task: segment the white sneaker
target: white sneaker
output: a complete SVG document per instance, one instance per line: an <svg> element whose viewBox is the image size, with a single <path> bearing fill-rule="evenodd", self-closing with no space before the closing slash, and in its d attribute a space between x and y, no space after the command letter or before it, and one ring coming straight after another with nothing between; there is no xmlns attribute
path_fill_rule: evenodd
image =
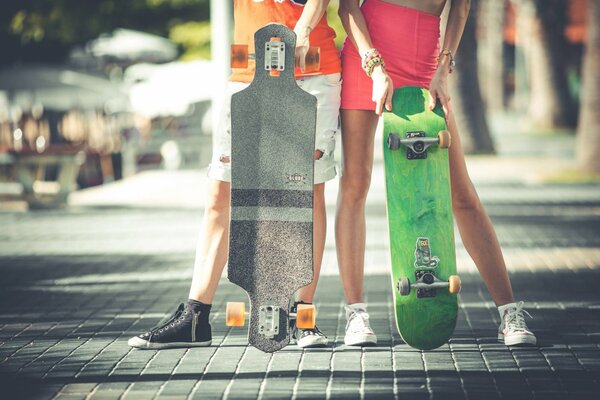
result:
<svg viewBox="0 0 600 400"><path fill-rule="evenodd" d="M349 346L357 346L373 344L377 344L377 338L370 326L369 320L369 316L366 310L364 303L356 303L345 307L347 320L345 337L344 340L345 344Z"/></svg>
<svg viewBox="0 0 600 400"><path fill-rule="evenodd" d="M501 323L498 332L498 340L508 346L529 345L535 346L537 342L536 337L528 328L526 324L524 314L532 318L530 314L523 309L524 302L522 300L521 302L508 304L498 307L501 319Z"/></svg>

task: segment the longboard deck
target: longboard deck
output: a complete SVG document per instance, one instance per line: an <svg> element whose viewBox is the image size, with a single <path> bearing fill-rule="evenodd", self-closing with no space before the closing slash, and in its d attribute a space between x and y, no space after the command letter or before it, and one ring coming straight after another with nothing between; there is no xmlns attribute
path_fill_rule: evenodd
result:
<svg viewBox="0 0 600 400"><path fill-rule="evenodd" d="M417 87L402 87L395 90L393 98L393 111L384 113L383 122L384 156L387 199L387 211L390 242L391 270L397 327L404 341L411 346L420 349L433 349L445 344L454 331L457 314L457 296L442 288L434 289L435 297L417 297L417 290L411 290L407 296L400 296L397 286L401 277L408 277L411 283L415 281L418 270L433 270L439 279L447 280L450 275L456 274L456 260L451 202L448 151L435 145L428 148L426 159L408 159L405 145L396 150L390 150L387 145L388 135L393 132L404 138L407 132L425 132L426 137L437 137L438 132L446 129L444 117L439 105L431 112L428 107L429 95L428 90ZM429 262L429 268L425 266L424 260Z"/></svg>
<svg viewBox="0 0 600 400"><path fill-rule="evenodd" d="M250 344L265 352L277 351L289 343L289 300L298 289L309 284L313 277L313 158L316 124L317 99L297 86L294 77L294 59L295 37L292 31L282 25L270 24L257 31L255 37L257 66L254 79L248 87L232 96L231 105L232 137L232 166L231 215L228 278L247 292L250 299L250 323L248 336ZM264 68L265 53L264 44L276 37L286 45L284 70L276 77ZM282 315L278 323L278 333L270 339L260 332L259 311L260 306L278 306Z"/></svg>

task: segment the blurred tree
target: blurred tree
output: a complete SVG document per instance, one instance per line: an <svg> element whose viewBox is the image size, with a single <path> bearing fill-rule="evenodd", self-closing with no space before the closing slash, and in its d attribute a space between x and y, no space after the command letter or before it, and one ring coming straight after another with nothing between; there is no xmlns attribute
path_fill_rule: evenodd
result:
<svg viewBox="0 0 600 400"><path fill-rule="evenodd" d="M335 44L339 48L340 50L347 35L344 29L340 19L338 15L339 4L339 0L331 0L328 6L327 13L328 21L329 25L333 28L336 33Z"/></svg>
<svg viewBox="0 0 600 400"><path fill-rule="evenodd" d="M169 38L175 43L179 45L184 49L184 53L179 57L183 60L200 59L211 59L211 26L209 21L191 21L178 24L172 26L169 33Z"/></svg>
<svg viewBox="0 0 600 400"><path fill-rule="evenodd" d="M456 55L457 63L456 70L450 80L451 84L452 100L454 111L460 131L463 148L466 153L494 153L494 146L490 134L486 118L486 113L481 94L478 73L476 30L477 22L476 17L479 0L472 0L470 14L466 24L459 48Z"/></svg>
<svg viewBox="0 0 600 400"><path fill-rule="evenodd" d="M209 0L79 0L20 0L0 2L0 41L3 45L0 64L6 64L18 61L53 61L62 60L73 45L85 43L103 33L112 31L116 28L125 28L149 32L166 37L178 25L193 21L205 21L209 19Z"/></svg>
<svg viewBox="0 0 600 400"><path fill-rule="evenodd" d="M576 123L576 104L569 90L566 69L566 57L568 46L565 36L565 31L568 21L568 2L564 0L520 0L533 2L535 13L531 27L530 48L527 54L531 89L529 101L529 114L535 126L544 127L574 127Z"/></svg>
<svg viewBox="0 0 600 400"><path fill-rule="evenodd" d="M488 110L500 110L504 108L504 87L505 83L504 74L504 49L503 26L505 19L505 0L481 0L478 19L479 76L482 84L482 94L485 100L485 105Z"/></svg>
<svg viewBox="0 0 600 400"><path fill-rule="evenodd" d="M600 0L588 0L587 38L584 57L579 119L577 133L576 157L579 167L586 171L600 174Z"/></svg>

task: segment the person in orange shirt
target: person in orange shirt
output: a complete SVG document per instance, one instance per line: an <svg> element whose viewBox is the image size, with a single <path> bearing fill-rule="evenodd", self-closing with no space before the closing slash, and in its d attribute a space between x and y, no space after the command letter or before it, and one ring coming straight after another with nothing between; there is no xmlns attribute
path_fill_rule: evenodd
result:
<svg viewBox="0 0 600 400"><path fill-rule="evenodd" d="M333 154L336 134L339 128L339 114L341 83L341 64L338 51L334 44L335 32L327 25L326 10L329 0L234 0L234 44L247 44L249 49L254 49L254 32L270 23L281 23L294 30L298 38L295 51L297 64L301 67L296 69L296 81L300 87L317 97L317 121L314 175L314 278L311 284L301 289L294 307L299 303L311 303L316 289L325 244L326 218L324 195L324 183L336 176L336 166ZM234 71L228 83L226 101L221 111L220 122L216 129L212 160L208 170L209 180L208 197L196 257L192 282L187 302L180 304L175 312L152 329L130 339L128 345L142 349L157 349L181 347L209 346L213 340L209 320L211 306L228 254L231 169L230 165L231 141L230 101L232 94L247 87L254 74L254 63L250 62L247 69ZM329 339L317 328L304 330L293 327L292 335L299 347L311 347L327 345ZM309 46L319 46L321 53L321 66L317 73L310 74L304 73L304 60Z"/></svg>

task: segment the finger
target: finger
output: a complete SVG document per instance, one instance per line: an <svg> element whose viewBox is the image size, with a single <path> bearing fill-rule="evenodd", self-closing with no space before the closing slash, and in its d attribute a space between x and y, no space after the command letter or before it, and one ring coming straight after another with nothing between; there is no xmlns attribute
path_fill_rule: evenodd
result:
<svg viewBox="0 0 600 400"><path fill-rule="evenodd" d="M437 93L435 90L431 90L430 92L430 96L429 109L432 110L434 109L436 103L437 97Z"/></svg>
<svg viewBox="0 0 600 400"><path fill-rule="evenodd" d="M376 103L376 109L375 111L377 115L381 115L382 114L382 110L383 106L382 100L383 99L379 98Z"/></svg>
<svg viewBox="0 0 600 400"><path fill-rule="evenodd" d="M392 111L393 107L392 105L393 95L394 92L392 87L391 86L388 90L386 100L386 108L388 111Z"/></svg>
<svg viewBox="0 0 600 400"><path fill-rule="evenodd" d="M448 98L444 96L440 96L439 98L442 109L443 112L445 117L447 117L449 112L449 103Z"/></svg>

